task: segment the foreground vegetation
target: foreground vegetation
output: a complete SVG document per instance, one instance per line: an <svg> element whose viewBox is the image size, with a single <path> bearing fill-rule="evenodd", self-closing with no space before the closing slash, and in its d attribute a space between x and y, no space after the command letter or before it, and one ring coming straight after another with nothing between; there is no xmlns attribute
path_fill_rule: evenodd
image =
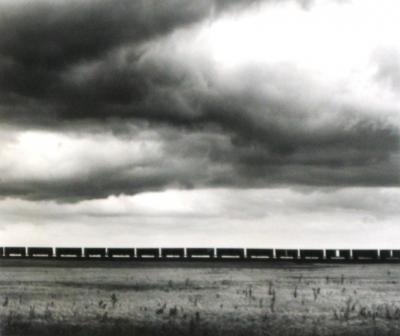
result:
<svg viewBox="0 0 400 336"><path fill-rule="evenodd" d="M100 268L0 267L0 335L7 336L86 335L104 336L141 335L353 335L400 335L400 265L382 265L288 265L284 267L246 268L203 267L199 268L174 267Z"/></svg>

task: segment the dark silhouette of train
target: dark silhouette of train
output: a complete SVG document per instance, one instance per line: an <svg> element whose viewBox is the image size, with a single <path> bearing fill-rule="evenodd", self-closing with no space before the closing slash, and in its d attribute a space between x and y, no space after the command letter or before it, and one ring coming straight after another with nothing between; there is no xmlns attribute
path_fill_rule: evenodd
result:
<svg viewBox="0 0 400 336"><path fill-rule="evenodd" d="M6 247L0 247L0 258L40 258L63 259L87 259L92 260L96 259L109 260L160 260L164 261L183 260L194 260L233 261L237 260L256 261L265 261L330 262L400 262L400 250L380 249L278 249L250 248L246 249L242 248L170 248L113 248L91 247L82 248L78 247L28 247L8 246Z"/></svg>

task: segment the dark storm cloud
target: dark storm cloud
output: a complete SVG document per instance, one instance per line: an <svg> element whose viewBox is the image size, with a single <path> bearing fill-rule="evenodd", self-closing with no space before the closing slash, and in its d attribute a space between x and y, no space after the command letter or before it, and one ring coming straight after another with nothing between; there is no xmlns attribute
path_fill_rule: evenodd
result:
<svg viewBox="0 0 400 336"><path fill-rule="evenodd" d="M148 1L99 1L47 2L1 5L0 32L0 121L24 128L43 128L57 132L74 129L78 132L90 133L88 125L112 129L119 137L130 136L125 125L136 124L158 132L163 143L163 158L139 169L132 163L109 167L98 166L83 174L59 178L38 179L34 176L10 179L5 173L0 181L0 195L36 199L76 200L105 197L112 194L132 194L171 187L191 188L209 186L256 187L279 185L370 186L399 185L398 155L400 139L398 129L378 116L372 107L334 102L324 97L315 99L319 90L308 82L293 68L282 66L244 68L229 78L223 78L201 57L194 59L177 58L164 46L157 52L158 41L172 32L233 8L241 8L247 1L170 1L155 4ZM308 9L311 3L302 1ZM386 72L381 68L380 77ZM83 171L86 164L81 162Z"/></svg>
<svg viewBox="0 0 400 336"><path fill-rule="evenodd" d="M56 100L64 94L68 94L64 85L62 75L69 68L83 62L94 61L124 44L135 45L168 33L175 29L198 21L243 4L242 0L211 0L198 2L169 0L155 3L147 1L94 1L29 2L5 3L0 5L1 16L0 21L0 84L2 105L16 105L25 99L47 99ZM108 83L104 89L114 91L119 88ZM124 93L114 98L124 100ZM132 91L140 91L139 84ZM76 98L80 97L66 97L65 100ZM103 93L100 86L98 93ZM113 80L118 83L119 77Z"/></svg>
<svg viewBox="0 0 400 336"><path fill-rule="evenodd" d="M118 1L102 0L74 1L30 1L4 2L0 4L1 17L0 22L0 117L9 121L35 123L43 124L45 119L50 122L55 119L78 115L84 118L86 112L82 112L87 106L96 107L104 102L122 104L141 98L151 89L147 70L137 69L137 63L143 52L141 44L166 35L179 28L185 27L205 19L212 19L224 12L243 10L263 0L208 0L196 2L185 0L169 0L157 2L139 0L135 1L122 0ZM99 73L81 85L68 80L68 74L73 68L90 63L103 62L116 48L130 47L132 51L129 56L130 69L102 69ZM152 76L151 83L159 79L164 82L164 77L159 78ZM115 115L117 111L109 110L108 115ZM304 1L297 1L302 6Z"/></svg>
<svg viewBox="0 0 400 336"><path fill-rule="evenodd" d="M144 160L136 160L135 152L129 152L122 138L119 145L109 145L107 141L96 141L96 146L103 148L102 153L92 154L93 148L90 144L76 156L67 155L64 160L61 153L61 159L50 160L48 164L38 167L39 175L29 166L23 169L25 162L23 157L17 160L20 166L17 172L9 165L0 164L2 175L0 182L0 195L37 200L57 200L63 202L73 202L88 199L105 198L110 195L135 194L172 188L181 188L188 189L209 187L256 188L283 186L297 187L306 186L342 187L347 186L395 186L399 183L398 157L391 157L388 150L383 151L374 146L368 147L368 142L362 147L363 133L359 128L357 138L353 130L347 148L326 143L319 145L317 138L313 144L298 143L290 153L268 150L268 144L257 142L233 141L228 131L194 130L171 128L172 127L155 128L151 125L151 129L156 129L162 145L160 155L146 154L148 150L143 146ZM84 140L71 148L73 152L86 145ZM75 167L68 173L65 177L63 173L71 162ZM121 151L117 146L124 146ZM45 152L36 154L42 156ZM67 147L66 153L71 152ZM349 144L355 142L353 147ZM146 141L146 137L141 138Z"/></svg>
<svg viewBox="0 0 400 336"><path fill-rule="evenodd" d="M50 1L3 3L1 9L0 29L1 33L0 48L2 56L16 63L23 68L48 71L53 69L62 68L83 60L89 60L97 57L124 43L138 43L159 35L164 35L174 29L200 20L238 5L243 5L244 0L209 0L198 2L183 0L168 0L160 2L138 0L134 1L122 0L116 1L104 0L74 1ZM255 1L245 2L248 6Z"/></svg>
<svg viewBox="0 0 400 336"><path fill-rule="evenodd" d="M75 201L89 199L105 198L110 195L131 194L136 194L141 192L159 190L169 186L174 186L173 181L174 175L164 167L159 167L165 170L156 171L148 176L144 176L126 173L122 170L107 171L101 168L99 172L94 172L88 176L83 177L79 176L72 177L68 179L53 179L49 181L41 181L25 179L21 181L4 182L0 182L0 194L4 196L8 196L33 200L53 199L63 201Z"/></svg>

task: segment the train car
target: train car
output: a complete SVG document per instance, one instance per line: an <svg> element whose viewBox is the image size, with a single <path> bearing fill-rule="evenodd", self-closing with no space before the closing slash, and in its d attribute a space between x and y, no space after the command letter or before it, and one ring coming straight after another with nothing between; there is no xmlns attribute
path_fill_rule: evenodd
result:
<svg viewBox="0 0 400 336"><path fill-rule="evenodd" d="M0 247L0 257L3 257L4 255L4 248L2 247Z"/></svg>
<svg viewBox="0 0 400 336"><path fill-rule="evenodd" d="M341 249L340 248L339 253L338 259L343 260L350 260L351 258L351 251L347 249Z"/></svg>
<svg viewBox="0 0 400 336"><path fill-rule="evenodd" d="M325 250L325 255L327 260L337 260L338 258L338 254L336 249L329 249Z"/></svg>
<svg viewBox="0 0 400 336"><path fill-rule="evenodd" d="M187 258L193 260L199 259L201 260L208 259L212 259L214 258L214 254L215 252L213 248L187 248L186 251Z"/></svg>
<svg viewBox="0 0 400 336"><path fill-rule="evenodd" d="M303 260L323 260L324 258L324 250L316 249L304 249L300 250L300 258Z"/></svg>
<svg viewBox="0 0 400 336"><path fill-rule="evenodd" d="M357 250L352 250L353 260L378 260L378 250L366 249L361 249Z"/></svg>
<svg viewBox="0 0 400 336"><path fill-rule="evenodd" d="M5 257L9 258L16 257L26 257L26 248L24 247L5 247L4 249L4 253Z"/></svg>
<svg viewBox="0 0 400 336"><path fill-rule="evenodd" d="M51 247L28 247L28 256L31 258L49 258L53 257L53 248Z"/></svg>
<svg viewBox="0 0 400 336"><path fill-rule="evenodd" d="M108 248L107 251L108 257L111 258L127 258L131 259L135 258L135 249L133 248Z"/></svg>
<svg viewBox="0 0 400 336"><path fill-rule="evenodd" d="M159 249L157 248L137 248L136 250L136 254L138 259L158 259L159 257Z"/></svg>
<svg viewBox="0 0 400 336"><path fill-rule="evenodd" d="M400 259L400 250L392 250L392 259Z"/></svg>
<svg viewBox="0 0 400 336"><path fill-rule="evenodd" d="M238 248L217 248L216 250L217 258L220 259L244 259L244 249Z"/></svg>
<svg viewBox="0 0 400 336"><path fill-rule="evenodd" d="M386 250L386 249L384 250L380 250L380 259L383 260L388 260L392 259L392 255L391 250Z"/></svg>
<svg viewBox="0 0 400 336"><path fill-rule="evenodd" d="M296 249L276 249L275 251L276 259L281 260L294 260L298 259L299 255L298 254L298 250Z"/></svg>
<svg viewBox="0 0 400 336"><path fill-rule="evenodd" d="M84 257L87 258L105 258L106 256L106 248L84 248Z"/></svg>
<svg viewBox="0 0 400 336"><path fill-rule="evenodd" d="M269 249L253 248L249 248L251 249L247 249L246 252L247 259L252 260L268 260L273 259L273 249Z"/></svg>
<svg viewBox="0 0 400 336"><path fill-rule="evenodd" d="M184 248L161 248L161 257L164 259L183 259L185 256L185 252Z"/></svg>
<svg viewBox="0 0 400 336"><path fill-rule="evenodd" d="M56 248L56 257L59 258L81 258L82 256L82 248L68 247L66 248Z"/></svg>

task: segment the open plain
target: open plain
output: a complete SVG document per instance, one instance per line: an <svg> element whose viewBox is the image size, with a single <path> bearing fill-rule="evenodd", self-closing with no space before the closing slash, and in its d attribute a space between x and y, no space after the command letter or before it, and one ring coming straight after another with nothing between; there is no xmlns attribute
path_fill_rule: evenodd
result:
<svg viewBox="0 0 400 336"><path fill-rule="evenodd" d="M92 335L98 336L159 335L373 335L400 335L400 265L396 264L271 264L255 263L251 264L230 262L224 263L182 263L178 262L160 263L152 262L135 264L121 263L90 263L91 267L85 264L74 262L44 262L31 265L17 261L0 264L0 332L1 336Z"/></svg>

